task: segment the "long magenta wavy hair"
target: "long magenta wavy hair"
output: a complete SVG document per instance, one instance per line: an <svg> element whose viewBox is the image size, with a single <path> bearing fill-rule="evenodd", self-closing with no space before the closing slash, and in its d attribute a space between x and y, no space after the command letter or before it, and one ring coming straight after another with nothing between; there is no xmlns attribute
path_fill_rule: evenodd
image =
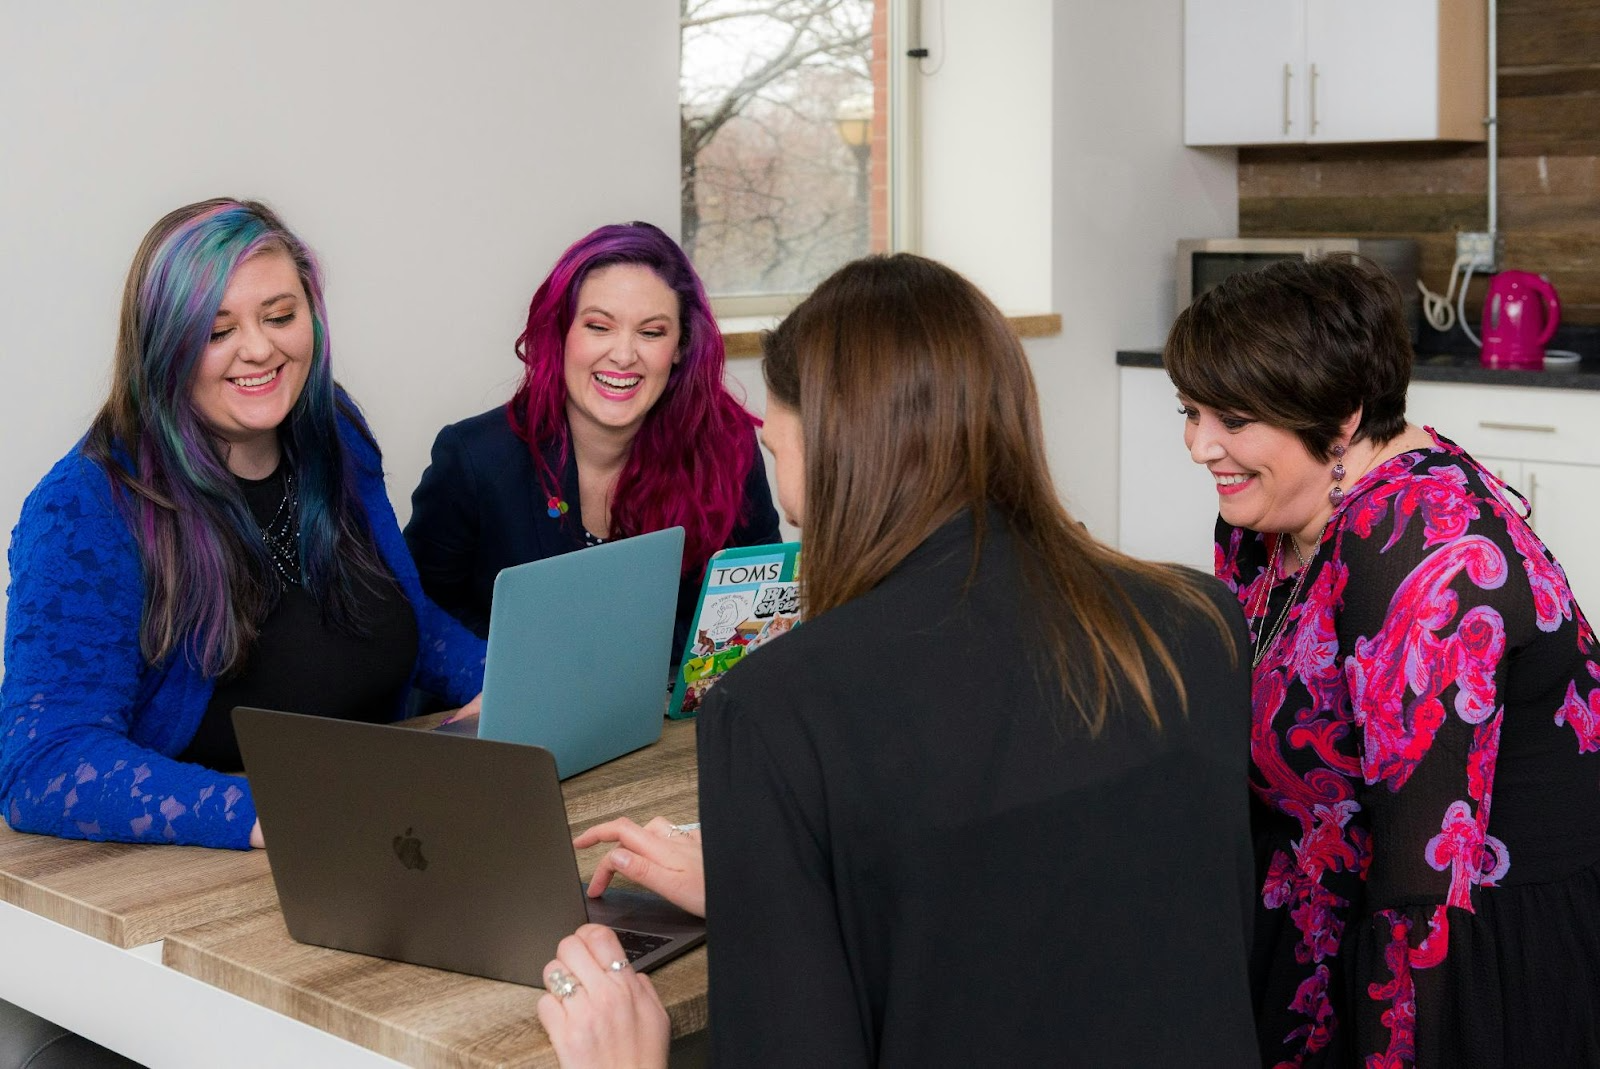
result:
<svg viewBox="0 0 1600 1069"><path fill-rule="evenodd" d="M633 536L681 524L685 531L684 572L698 576L712 554L723 547L740 517L744 485L756 456L749 442L757 421L728 390L724 381L725 349L703 286L682 249L658 227L642 222L603 226L570 245L532 297L526 326L514 349L527 370L506 410L510 425L529 448L545 494L557 498L570 445L564 372L566 335L575 317L579 290L591 272L617 264L638 264L650 269L678 296L681 358L671 370L664 392L647 414L633 440L614 489L610 515L612 537ZM554 467L545 459L552 451L557 459Z"/></svg>

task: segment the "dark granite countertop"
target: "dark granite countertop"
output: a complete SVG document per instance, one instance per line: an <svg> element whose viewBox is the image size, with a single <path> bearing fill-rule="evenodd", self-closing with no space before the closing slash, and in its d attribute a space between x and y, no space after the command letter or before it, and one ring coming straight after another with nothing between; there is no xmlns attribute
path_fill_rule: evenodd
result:
<svg viewBox="0 0 1600 1069"><path fill-rule="evenodd" d="M1418 353L1413 368L1413 381L1424 381L1587 390L1600 390L1600 353L1587 353L1575 366L1559 368L1552 366L1542 371L1521 371L1483 368L1477 354L1449 353ZM1160 349L1117 351L1118 366L1161 368Z"/></svg>

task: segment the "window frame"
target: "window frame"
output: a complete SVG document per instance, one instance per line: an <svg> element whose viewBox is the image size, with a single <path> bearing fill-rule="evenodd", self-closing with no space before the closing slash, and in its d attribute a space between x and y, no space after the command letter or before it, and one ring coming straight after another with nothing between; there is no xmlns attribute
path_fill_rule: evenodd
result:
<svg viewBox="0 0 1600 1069"><path fill-rule="evenodd" d="M887 167L889 195L888 218L888 252L917 251L920 245L920 83L918 60L906 54L920 38L920 4L913 0L888 0L888 79ZM712 309L718 320L776 318L785 315L805 298L810 291L789 291L770 293L708 293Z"/></svg>

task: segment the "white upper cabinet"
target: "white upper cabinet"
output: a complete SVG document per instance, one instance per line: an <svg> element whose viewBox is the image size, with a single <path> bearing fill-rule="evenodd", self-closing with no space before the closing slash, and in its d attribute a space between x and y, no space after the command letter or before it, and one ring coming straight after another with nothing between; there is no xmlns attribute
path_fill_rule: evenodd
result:
<svg viewBox="0 0 1600 1069"><path fill-rule="evenodd" d="M1187 145L1216 145L1455 140L1483 140L1487 90L1486 0L1186 0L1185 103Z"/></svg>
<svg viewBox="0 0 1600 1069"><path fill-rule="evenodd" d="M1299 142L1306 141L1305 44L1305 0L1186 0L1185 56L1186 143L1193 145Z"/></svg>

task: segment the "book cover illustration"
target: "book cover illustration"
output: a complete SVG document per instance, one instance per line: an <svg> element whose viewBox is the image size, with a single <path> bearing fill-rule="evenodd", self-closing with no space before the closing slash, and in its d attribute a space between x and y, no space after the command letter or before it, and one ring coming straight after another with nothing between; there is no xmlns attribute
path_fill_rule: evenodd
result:
<svg viewBox="0 0 1600 1069"><path fill-rule="evenodd" d="M717 552L708 563L697 614L676 680L668 715L674 718L692 717L715 682L752 650L790 630L799 620L799 542L734 548Z"/></svg>

